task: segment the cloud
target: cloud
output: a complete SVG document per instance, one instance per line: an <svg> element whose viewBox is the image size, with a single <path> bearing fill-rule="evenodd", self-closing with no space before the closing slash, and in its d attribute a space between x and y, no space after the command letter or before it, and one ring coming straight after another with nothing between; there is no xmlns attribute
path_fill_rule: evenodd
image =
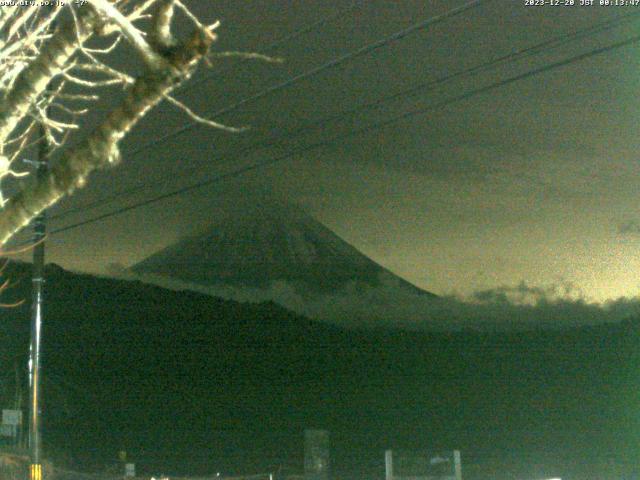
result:
<svg viewBox="0 0 640 480"><path fill-rule="evenodd" d="M473 302L477 303L486 304L490 303L497 304L530 305L536 305L545 304L562 300L577 301L586 301L583 291L570 282L564 282L560 285L554 284L545 287L537 286L530 286L526 282L522 281L515 286L502 286L490 289L476 291L467 297Z"/></svg>
<svg viewBox="0 0 640 480"><path fill-rule="evenodd" d="M604 303L587 302L578 290L569 285L554 285L547 287L534 287L522 283L515 286L505 286L473 293L466 297L451 295L434 299L384 288L361 289L358 298L347 291L323 298L305 306L307 315L316 318L330 319L336 323L366 326L394 326L409 329L469 329L492 330L572 327L604 323L613 323L640 316L640 298L624 298Z"/></svg>
<svg viewBox="0 0 640 480"><path fill-rule="evenodd" d="M502 286L475 292L465 297L453 294L436 298L420 295L406 289L399 283L382 279L379 285L375 286L352 282L332 294L319 295L310 298L301 296L295 287L284 282L276 282L267 289L246 288L227 286L197 286L156 276L123 274L120 278L135 279L172 289L181 290L187 289L222 298L245 302L257 302L273 301L291 310L314 319L326 321L345 327L393 327L411 330L455 330L466 329L489 330L518 330L536 328L560 328L619 322L627 319L640 317L640 298L621 298L603 303L590 302L585 298L580 289L570 283L544 286L532 286L523 281L514 286Z"/></svg>

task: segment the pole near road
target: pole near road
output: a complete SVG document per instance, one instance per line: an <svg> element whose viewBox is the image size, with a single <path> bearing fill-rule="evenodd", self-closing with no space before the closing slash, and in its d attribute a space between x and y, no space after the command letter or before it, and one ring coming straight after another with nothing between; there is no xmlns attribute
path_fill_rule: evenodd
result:
<svg viewBox="0 0 640 480"><path fill-rule="evenodd" d="M42 480L41 445L41 410L40 406L41 372L41 361L40 352L43 311L45 246L46 226L46 211L44 211L33 220L33 240L34 244L33 257L31 320L31 331L29 369L30 399L29 418L29 437L30 465L29 480ZM49 145L45 134L44 127L40 126L41 137L38 148L38 158L36 162L36 175L41 178L45 176L48 171L48 161Z"/></svg>

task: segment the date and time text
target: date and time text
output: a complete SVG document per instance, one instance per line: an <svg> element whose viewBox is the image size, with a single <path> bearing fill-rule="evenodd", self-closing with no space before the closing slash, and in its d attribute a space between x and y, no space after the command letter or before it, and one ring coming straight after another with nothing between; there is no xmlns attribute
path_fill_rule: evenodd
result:
<svg viewBox="0 0 640 480"><path fill-rule="evenodd" d="M545 6L568 7L581 6L585 7L594 6L629 7L636 6L640 6L640 0L524 0L524 6Z"/></svg>

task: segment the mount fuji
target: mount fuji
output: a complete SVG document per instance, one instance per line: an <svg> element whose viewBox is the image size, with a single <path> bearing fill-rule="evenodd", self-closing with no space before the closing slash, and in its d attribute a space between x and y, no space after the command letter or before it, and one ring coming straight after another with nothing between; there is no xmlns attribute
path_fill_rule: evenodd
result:
<svg viewBox="0 0 640 480"><path fill-rule="evenodd" d="M166 286L171 282L179 282L181 286L240 301L260 301L271 300L295 311L318 318L349 315L352 319L357 309L369 319L373 304L380 303L392 308L384 316L393 315L393 305L416 299L422 302L437 299L436 295L421 289L394 274L359 251L317 220L296 206L273 202L262 203L239 209L240 213L227 213L201 233L193 235L163 249L131 267L130 272L139 277Z"/></svg>

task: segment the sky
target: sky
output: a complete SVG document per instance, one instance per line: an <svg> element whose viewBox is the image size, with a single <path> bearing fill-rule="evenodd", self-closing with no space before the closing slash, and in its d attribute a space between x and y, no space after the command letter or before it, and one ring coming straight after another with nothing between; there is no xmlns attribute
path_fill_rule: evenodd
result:
<svg viewBox="0 0 640 480"><path fill-rule="evenodd" d="M93 175L86 187L52 209L52 228L60 228L185 185L274 158L315 143L332 141L327 145L168 200L53 235L48 243L48 259L70 269L104 274L113 263L128 266L214 221L233 199L267 191L291 199L374 260L418 286L435 293L470 295L474 292L523 284L545 288L560 285L568 292L597 302L640 294L640 212L638 206L639 48L635 43L518 81L440 108L433 105L493 83L637 35L640 6L526 6L524 0L493 0L460 14L267 95L246 102L218 119L230 125L250 127L238 135L199 126L174 136L190 120L169 105L154 110L124 142L122 164ZM465 3L460 1L298 1L190 2L198 16L208 21L222 20L216 51L262 52L273 42L328 17L333 17L267 53L282 58L282 64L215 57L213 69L199 71L177 96L202 115L211 114L401 30ZM344 111L464 70L551 39L630 13L639 15L612 28L466 78L456 78L354 115ZM338 136L422 107L428 111L375 130L330 141ZM284 143L250 151L247 147L298 127L305 135L288 135ZM106 90L87 126L104 115L119 93ZM101 200L136 185L148 186L109 202ZM312 130L308 124L327 115L340 119ZM100 208L85 208L94 201Z"/></svg>

